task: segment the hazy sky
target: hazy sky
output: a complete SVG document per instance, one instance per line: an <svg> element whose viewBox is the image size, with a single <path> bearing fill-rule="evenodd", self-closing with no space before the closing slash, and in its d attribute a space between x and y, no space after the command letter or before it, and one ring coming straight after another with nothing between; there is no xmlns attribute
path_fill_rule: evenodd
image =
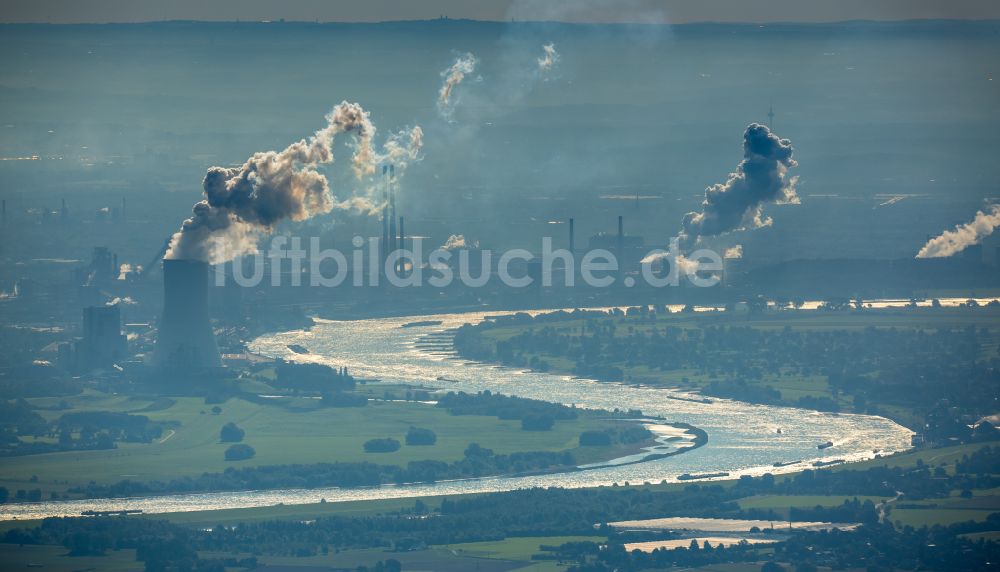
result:
<svg viewBox="0 0 1000 572"><path fill-rule="evenodd" d="M703 21L732 22L820 22L856 19L889 20L936 18L974 19L1000 19L1000 0L640 0L223 0L3 0L0 4L0 21L69 23L92 22L133 22L180 19L199 20L278 20L364 22L436 18L440 16L486 20L554 20L576 22L614 22L681 23Z"/></svg>

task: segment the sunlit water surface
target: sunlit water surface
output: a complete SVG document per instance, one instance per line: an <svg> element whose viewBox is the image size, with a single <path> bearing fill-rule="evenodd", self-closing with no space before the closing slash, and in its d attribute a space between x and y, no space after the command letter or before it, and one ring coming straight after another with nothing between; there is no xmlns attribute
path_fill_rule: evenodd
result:
<svg viewBox="0 0 1000 572"><path fill-rule="evenodd" d="M79 514L85 510L139 509L147 513L227 509L274 505L393 498L503 491L531 487L585 487L614 484L673 481L683 474L728 473L729 477L799 471L818 460L858 461L910 448L911 431L887 419L865 415L820 413L801 409L750 404L713 398L710 403L687 400L695 396L674 390L603 383L554 374L516 370L460 360L439 347L427 346L428 335L438 343L447 339L446 331L466 323L476 323L497 312L383 318L347 321L318 320L313 329L265 335L251 343L252 350L268 356L347 367L355 377L410 383L458 391L474 392L485 390L596 409L640 409L646 414L693 425L707 431L710 440L704 447L655 461L547 475L489 478L435 483L348 489L331 488L209 493L123 499L98 499L2 505L0 520ZM441 321L439 325L403 328L404 324L421 321ZM293 352L287 346L296 345L309 349L307 355ZM834 446L820 451L816 445L832 440Z"/></svg>

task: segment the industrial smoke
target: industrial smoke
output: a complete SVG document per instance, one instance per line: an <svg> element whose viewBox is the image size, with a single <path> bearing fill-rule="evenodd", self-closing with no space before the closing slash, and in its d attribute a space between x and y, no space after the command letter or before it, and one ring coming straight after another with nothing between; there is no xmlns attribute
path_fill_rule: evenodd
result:
<svg viewBox="0 0 1000 572"><path fill-rule="evenodd" d="M464 235L458 234L458 235L452 233L441 247L444 250L459 250L469 248L478 248L479 244L478 242L471 243L466 239Z"/></svg>
<svg viewBox="0 0 1000 572"><path fill-rule="evenodd" d="M996 204L985 211L978 211L973 221L965 224L958 225L952 230L946 231L926 243L917 254L915 258L927 258L948 257L960 252L968 247L979 243L994 232L1000 224L1000 204Z"/></svg>
<svg viewBox="0 0 1000 572"><path fill-rule="evenodd" d="M458 57L452 65L441 73L444 81L439 91L438 102L437 101L439 112L446 117L450 117L454 109L455 102L454 93L455 88L462 82L467 75L473 73L476 67L477 61L474 55L470 53L466 53Z"/></svg>
<svg viewBox="0 0 1000 572"><path fill-rule="evenodd" d="M684 218L682 231L679 236L682 245L690 247L702 236L713 236L745 228L755 228L771 225L771 218L762 218L763 205L770 203L779 204L798 203L798 198L795 191L796 177L788 177L787 170L797 165L793 157L793 149L789 140L780 138L771 132L767 126L753 123L745 129L743 146L744 158L725 183L716 184L706 189L701 212L689 212Z"/></svg>
<svg viewBox="0 0 1000 572"><path fill-rule="evenodd" d="M542 46L544 54L545 55L537 60L539 70L543 72L549 72L558 63L560 56L558 52L556 51L554 43L549 43Z"/></svg>
<svg viewBox="0 0 1000 572"><path fill-rule="evenodd" d="M332 146L337 135L348 133L355 137L351 168L359 180L374 174L378 163L389 157L402 163L417 160L422 142L422 130L418 127L391 135L383 153L376 152L373 143L375 129L367 112L358 104L345 101L336 106L326 117L328 124L307 139L299 140L281 151L256 152L240 167L211 167L203 180L204 199L193 206L193 214L171 238L165 258L203 261L216 264L256 251L257 239L283 220L302 221L337 208L373 209L370 200L336 202L331 194L326 176L317 170L319 166L333 162Z"/></svg>

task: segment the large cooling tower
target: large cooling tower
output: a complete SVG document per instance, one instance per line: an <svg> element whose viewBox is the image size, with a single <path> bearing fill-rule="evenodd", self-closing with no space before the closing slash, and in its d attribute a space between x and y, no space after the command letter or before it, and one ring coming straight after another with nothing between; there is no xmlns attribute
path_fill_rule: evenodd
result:
<svg viewBox="0 0 1000 572"><path fill-rule="evenodd" d="M193 369L221 367L221 360L217 344L209 322L208 291L209 265L205 262L193 260L165 259L163 263L164 289L164 304L154 356L154 365Z"/></svg>

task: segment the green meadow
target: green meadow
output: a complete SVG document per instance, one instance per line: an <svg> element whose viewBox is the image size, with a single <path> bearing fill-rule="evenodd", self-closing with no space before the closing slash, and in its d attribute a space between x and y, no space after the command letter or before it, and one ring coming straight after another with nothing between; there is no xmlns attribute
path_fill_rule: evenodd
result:
<svg viewBox="0 0 1000 572"><path fill-rule="evenodd" d="M557 421L550 431L523 431L519 421L485 416L456 416L432 405L413 402L373 400L365 407L342 408L322 407L318 400L292 397L253 402L235 397L219 405L218 414L203 398L183 397L154 401L88 391L73 398L32 400L34 405L45 408L44 415L52 419L71 411L112 411L146 415L152 420L171 423L161 438L151 443L119 443L115 449L63 452L7 457L0 466L0 485L12 490L41 488L43 495L93 481L102 485L128 479L136 481L163 480L220 471L233 467L299 463L360 462L405 466L409 461L436 460L447 462L460 460L469 444L474 442L499 454L529 451L572 451L579 464L609 459L633 452L635 447L578 447L579 436L584 430L606 429L620 422L596 412L582 412L576 420ZM257 450L254 458L242 461L225 461L224 452L230 444L220 442L220 428L231 421L247 432L243 441ZM437 442L430 446L406 446L404 437L411 426L430 429L437 434ZM369 454L362 449L366 440L391 437L404 444L397 452Z"/></svg>

